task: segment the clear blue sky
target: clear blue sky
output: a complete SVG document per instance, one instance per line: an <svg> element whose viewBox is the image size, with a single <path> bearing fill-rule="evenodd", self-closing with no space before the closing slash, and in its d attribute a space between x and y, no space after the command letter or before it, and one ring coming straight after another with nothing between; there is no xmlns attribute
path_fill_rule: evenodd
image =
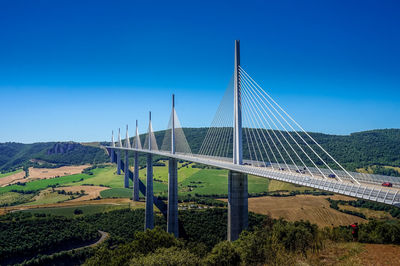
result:
<svg viewBox="0 0 400 266"><path fill-rule="evenodd" d="M199 127L209 125L233 71L234 39L241 39L241 63L244 68L309 131L339 134L378 128L400 128L400 1L320 1L166 1L42 1L2 0L0 4L0 142L13 141L27 143L41 141L72 140L77 141L108 140L112 129L123 128L127 122L133 128L135 119L139 119L142 132L146 131L148 111L152 110L155 130L166 128L168 122L171 92L176 94L177 110L183 126Z"/></svg>

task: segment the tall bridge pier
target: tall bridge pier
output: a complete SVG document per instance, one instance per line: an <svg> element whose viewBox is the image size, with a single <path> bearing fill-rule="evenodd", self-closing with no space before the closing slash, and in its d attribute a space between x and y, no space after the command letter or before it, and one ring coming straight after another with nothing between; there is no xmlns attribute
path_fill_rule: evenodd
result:
<svg viewBox="0 0 400 266"><path fill-rule="evenodd" d="M233 241L239 238L240 233L248 227L248 179L246 174L233 171L229 171L228 178L228 230L227 235L229 241ZM243 163L242 142L242 118L241 95L241 91L239 71L240 61L240 44L239 40L235 40L235 55L234 78L234 116L233 149L233 163L240 165Z"/></svg>
<svg viewBox="0 0 400 266"><path fill-rule="evenodd" d="M124 173L124 188L129 188L129 160L128 151L125 151L125 156Z"/></svg>
<svg viewBox="0 0 400 266"><path fill-rule="evenodd" d="M128 150L125 150L125 156L124 173L124 188L129 188L129 159ZM130 148L131 148L128 131L128 124L126 127L126 134L125 143L125 147L129 149Z"/></svg>
<svg viewBox="0 0 400 266"><path fill-rule="evenodd" d="M121 150L118 149L117 152L117 175L121 175ZM122 147L122 145L120 133L120 129L119 128L118 141L118 147Z"/></svg>
<svg viewBox="0 0 400 266"><path fill-rule="evenodd" d="M139 201L139 163L138 152L134 152L134 164L133 181L133 201Z"/></svg>
<svg viewBox="0 0 400 266"><path fill-rule="evenodd" d="M177 159L171 157L169 160L168 191L168 198L167 221L167 232L174 234L176 238L179 236L178 213L178 182L177 163ZM172 95L172 115L171 138L171 154L175 154L175 116L174 95Z"/></svg>
<svg viewBox="0 0 400 266"><path fill-rule="evenodd" d="M154 220L153 203L154 205L153 196L153 173L152 154L148 152L147 157L147 167L146 188L146 198L145 219L145 229L153 229L154 227ZM152 133L151 116L151 111L149 114L149 135L148 140L149 150L151 150L152 144L151 131Z"/></svg>
<svg viewBox="0 0 400 266"><path fill-rule="evenodd" d="M239 238L241 232L248 227L248 181L247 174L237 172L233 171L229 171L228 178L228 233L227 235L228 241L233 241Z"/></svg>

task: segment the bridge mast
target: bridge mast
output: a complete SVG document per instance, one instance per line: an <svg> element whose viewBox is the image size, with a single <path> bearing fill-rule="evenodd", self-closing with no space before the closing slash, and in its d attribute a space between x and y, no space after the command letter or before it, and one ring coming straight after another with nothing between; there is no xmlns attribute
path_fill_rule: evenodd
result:
<svg viewBox="0 0 400 266"><path fill-rule="evenodd" d="M172 117L171 134L171 153L174 154L175 154L175 97L173 93L172 95Z"/></svg>
<svg viewBox="0 0 400 266"><path fill-rule="evenodd" d="M241 89L239 72L240 62L240 41L235 39L235 57L234 62L235 60L234 73L234 128L233 159L233 163L241 165L242 163L242 132L241 97Z"/></svg>
<svg viewBox="0 0 400 266"><path fill-rule="evenodd" d="M115 151L114 149L110 149L111 163L115 163ZM115 147L114 135L114 131L112 131L111 146L111 147Z"/></svg>

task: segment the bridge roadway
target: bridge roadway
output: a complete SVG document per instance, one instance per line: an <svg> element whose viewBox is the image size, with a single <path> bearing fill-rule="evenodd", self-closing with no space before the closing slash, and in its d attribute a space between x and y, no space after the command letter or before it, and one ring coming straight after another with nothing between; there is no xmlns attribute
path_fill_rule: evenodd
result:
<svg viewBox="0 0 400 266"><path fill-rule="evenodd" d="M340 181L333 178L326 178L316 175L313 177L309 175L298 173L273 169L270 167L262 167L250 165L241 165L233 164L229 158L219 158L200 155L175 153L175 154L165 151L142 149L120 147L104 146L107 149L135 151L143 153L149 153L166 157L203 164L225 169L271 179L290 183L340 194L357 198L379 202L400 207L400 195L398 187L391 188L381 186L380 184L368 182L364 184L363 180L359 180L360 184L357 184L350 180L346 180Z"/></svg>

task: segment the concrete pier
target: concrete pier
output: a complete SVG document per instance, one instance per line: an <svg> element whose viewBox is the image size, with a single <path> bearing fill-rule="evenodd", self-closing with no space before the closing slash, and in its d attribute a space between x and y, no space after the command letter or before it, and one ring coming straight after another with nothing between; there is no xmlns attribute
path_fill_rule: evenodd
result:
<svg viewBox="0 0 400 266"><path fill-rule="evenodd" d="M168 188L168 199L167 222L167 233L173 233L177 237L179 236L178 215L178 186L177 163L177 159L173 158L169 158L169 165Z"/></svg>
<svg viewBox="0 0 400 266"><path fill-rule="evenodd" d="M125 188L129 188L129 160L128 151L125 151L125 163L124 168L125 166L124 173L124 186Z"/></svg>
<svg viewBox="0 0 400 266"><path fill-rule="evenodd" d="M119 150L117 150L117 175L121 175L121 151Z"/></svg>
<svg viewBox="0 0 400 266"><path fill-rule="evenodd" d="M111 163L115 163L116 162L115 155L115 150L113 149L111 149L110 152Z"/></svg>
<svg viewBox="0 0 400 266"><path fill-rule="evenodd" d="M233 171L229 171L228 178L228 230L227 235L228 241L233 241L238 239L241 232L248 227L248 179L247 174L245 174Z"/></svg>
<svg viewBox="0 0 400 266"><path fill-rule="evenodd" d="M153 201L153 171L152 158L152 154L148 153L150 154L147 154L147 169L146 190L146 199L145 220L145 229L152 229L154 228L154 224Z"/></svg>
<svg viewBox="0 0 400 266"><path fill-rule="evenodd" d="M139 165L138 152L135 152L134 155L134 164L133 181L133 201L139 201Z"/></svg>

